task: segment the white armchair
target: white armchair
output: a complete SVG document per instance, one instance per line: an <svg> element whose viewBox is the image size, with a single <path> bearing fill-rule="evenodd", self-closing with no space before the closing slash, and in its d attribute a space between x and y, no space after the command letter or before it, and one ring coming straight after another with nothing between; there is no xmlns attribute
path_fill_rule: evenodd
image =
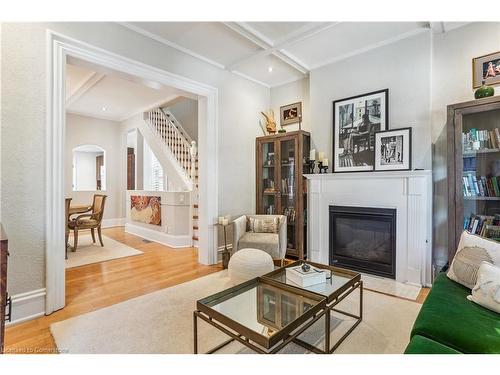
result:
<svg viewBox="0 0 500 375"><path fill-rule="evenodd" d="M270 254L273 259L283 260L286 254L287 234L287 223L286 216L282 215L243 215L235 220L234 219L233 228L233 253L244 248L253 248L265 251L266 253ZM278 218L279 222L278 233L259 233L247 231L248 221L251 218L255 219L274 218Z"/></svg>

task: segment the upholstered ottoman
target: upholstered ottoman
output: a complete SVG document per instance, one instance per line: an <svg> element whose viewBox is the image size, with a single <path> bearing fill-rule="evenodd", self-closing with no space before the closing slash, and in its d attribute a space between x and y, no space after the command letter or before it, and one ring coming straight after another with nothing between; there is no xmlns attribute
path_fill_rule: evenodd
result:
<svg viewBox="0 0 500 375"><path fill-rule="evenodd" d="M274 264L271 256L267 253L261 250L252 248L246 248L238 251L231 257L228 266L228 271L231 281L236 282L242 282L265 274L274 270Z"/></svg>

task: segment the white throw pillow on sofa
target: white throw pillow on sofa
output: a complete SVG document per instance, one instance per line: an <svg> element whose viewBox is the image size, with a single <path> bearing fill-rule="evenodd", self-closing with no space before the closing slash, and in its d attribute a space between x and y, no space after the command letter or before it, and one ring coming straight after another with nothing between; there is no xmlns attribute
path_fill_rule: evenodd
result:
<svg viewBox="0 0 500 375"><path fill-rule="evenodd" d="M461 236L457 250L449 269L447 275L450 279L463 285L470 289L472 289L476 283L478 270L482 261L486 261L500 268L500 243L493 240L474 235L464 231Z"/></svg>
<svg viewBox="0 0 500 375"><path fill-rule="evenodd" d="M487 262L482 262L479 268L476 286L472 290L472 294L467 297L470 300L484 307L500 314L500 267L497 267Z"/></svg>

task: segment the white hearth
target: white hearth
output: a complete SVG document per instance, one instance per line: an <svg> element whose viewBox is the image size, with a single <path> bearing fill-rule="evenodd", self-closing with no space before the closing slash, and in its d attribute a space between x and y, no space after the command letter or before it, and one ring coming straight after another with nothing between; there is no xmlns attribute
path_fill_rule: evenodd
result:
<svg viewBox="0 0 500 375"><path fill-rule="evenodd" d="M393 208L397 209L396 224L396 280L419 285L431 285L432 241L432 173L428 170L422 171L402 171L322 174L309 174L304 176L308 179L308 258L313 261L325 264L329 264L329 206L333 205L362 207Z"/></svg>

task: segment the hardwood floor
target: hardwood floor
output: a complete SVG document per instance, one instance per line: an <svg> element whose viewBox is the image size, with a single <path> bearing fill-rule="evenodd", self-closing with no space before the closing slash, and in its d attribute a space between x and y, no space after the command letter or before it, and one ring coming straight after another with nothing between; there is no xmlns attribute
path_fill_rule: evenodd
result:
<svg viewBox="0 0 500 375"><path fill-rule="evenodd" d="M56 353L57 349L49 329L50 324L121 302L139 296L191 280L221 270L221 265L205 266L198 263L198 256L197 249L174 249L152 242L145 241L141 238L124 232L124 228L112 228L103 230L103 235L144 252L143 255L124 258L74 268L66 270L66 308L47 316L6 328L5 353Z"/></svg>
<svg viewBox="0 0 500 375"><path fill-rule="evenodd" d="M66 307L50 315L9 327L6 331L5 352L14 354L37 353L58 353L49 328L50 324L121 302L139 296L188 281L221 270L221 265L211 266L200 265L197 261L197 249L174 249L152 242L145 241L141 238L124 232L123 228L112 228L103 230L104 235L129 246L144 252L144 255L129 257L73 268L66 271ZM422 304L429 292L428 288L423 287L416 301Z"/></svg>

